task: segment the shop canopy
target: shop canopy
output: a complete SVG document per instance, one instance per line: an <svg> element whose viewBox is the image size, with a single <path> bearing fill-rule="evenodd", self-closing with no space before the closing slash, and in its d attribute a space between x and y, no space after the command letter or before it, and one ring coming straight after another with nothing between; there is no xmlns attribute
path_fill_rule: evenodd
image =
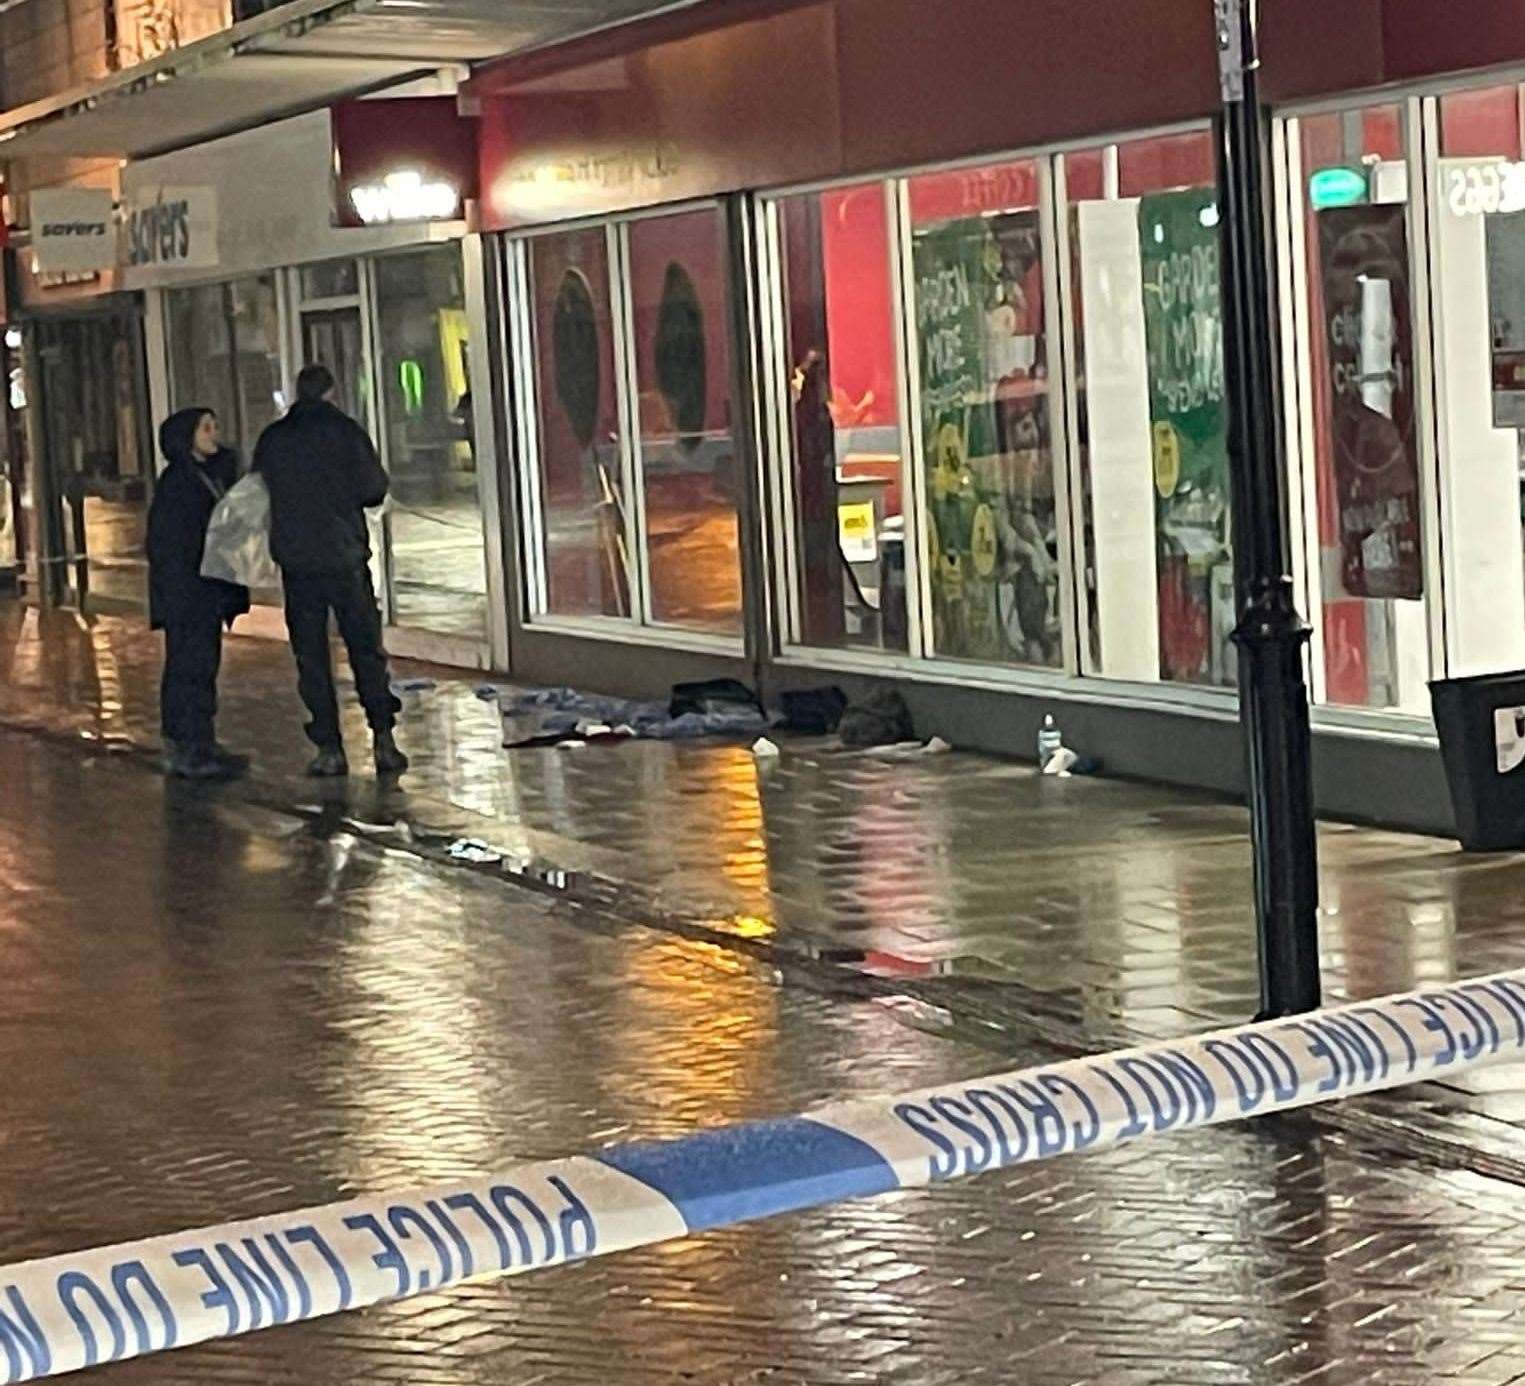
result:
<svg viewBox="0 0 1525 1386"><path fill-rule="evenodd" d="M103 79L0 114L0 158L59 157L138 158L195 144L415 77L509 53L524 52L705 0L289 0L254 18Z"/></svg>

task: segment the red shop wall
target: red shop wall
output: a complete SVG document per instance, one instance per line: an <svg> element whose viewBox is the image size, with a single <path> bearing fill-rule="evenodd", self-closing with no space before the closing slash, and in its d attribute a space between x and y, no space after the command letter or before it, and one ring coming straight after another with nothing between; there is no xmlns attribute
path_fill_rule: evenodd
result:
<svg viewBox="0 0 1525 1386"><path fill-rule="evenodd" d="M1266 97L1282 102L1456 72L1525 61L1525 7L1516 0L1281 0L1262 6L1262 52Z"/></svg>
<svg viewBox="0 0 1525 1386"><path fill-rule="evenodd" d="M482 112L482 219L489 230L708 195L859 174L1204 116L1215 109L1218 89L1209 10L1175 0L1023 0L817 0L615 54L604 53L564 70L506 62L484 70L469 87ZM641 44L641 27L632 25L626 41Z"/></svg>
<svg viewBox="0 0 1525 1386"><path fill-rule="evenodd" d="M832 385L852 402L870 401L859 422L864 428L898 423L897 360L890 286L890 244L884 187L876 182L825 194L821 204L821 237Z"/></svg>

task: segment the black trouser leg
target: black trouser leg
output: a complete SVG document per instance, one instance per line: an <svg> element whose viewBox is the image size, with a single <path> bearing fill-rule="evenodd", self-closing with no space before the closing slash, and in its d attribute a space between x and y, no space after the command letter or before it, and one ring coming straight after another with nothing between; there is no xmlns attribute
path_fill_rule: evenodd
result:
<svg viewBox="0 0 1525 1386"><path fill-rule="evenodd" d="M329 645L329 596L327 575L283 573L285 612L289 638L297 665L299 693L309 714L306 735L318 747L339 747L342 741Z"/></svg>
<svg viewBox="0 0 1525 1386"><path fill-rule="evenodd" d="M345 644L359 697L373 732L391 731L401 704L392 692L387 656L384 648L381 616L368 567L361 567L350 572L333 576L330 594L340 634Z"/></svg>
<svg viewBox="0 0 1525 1386"><path fill-rule="evenodd" d="M199 747L209 747L214 743L217 705L216 685L222 650L222 625L216 610L191 612L165 624L166 649L161 688L161 724L164 740Z"/></svg>

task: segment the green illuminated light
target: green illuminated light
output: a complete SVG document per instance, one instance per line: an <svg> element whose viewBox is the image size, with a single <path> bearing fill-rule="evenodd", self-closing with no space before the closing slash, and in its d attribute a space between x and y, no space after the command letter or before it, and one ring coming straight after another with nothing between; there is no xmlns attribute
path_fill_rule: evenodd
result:
<svg viewBox="0 0 1525 1386"><path fill-rule="evenodd" d="M1317 170L1309 179L1309 193L1311 204L1315 210L1364 204L1368 201L1368 181L1364 171L1346 167L1332 167Z"/></svg>
<svg viewBox="0 0 1525 1386"><path fill-rule="evenodd" d="M399 383L407 413L414 414L421 412L423 407L424 385L424 376L422 367L418 361L413 359L403 359L398 364Z"/></svg>

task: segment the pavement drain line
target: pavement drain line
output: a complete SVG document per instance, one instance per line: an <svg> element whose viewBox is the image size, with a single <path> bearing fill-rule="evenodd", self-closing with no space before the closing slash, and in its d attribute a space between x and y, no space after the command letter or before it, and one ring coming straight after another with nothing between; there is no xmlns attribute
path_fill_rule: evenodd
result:
<svg viewBox="0 0 1525 1386"><path fill-rule="evenodd" d="M0 1382L14 1383L433 1292L464 1281L535 1270L808 1208L934 1184L999 1168L1381 1090L1525 1055L1525 973L1521 970L1162 1044L1063 1061L895 1096L838 1102L798 1116L721 1127L662 1142L614 1145L592 1154L525 1163L489 1177L360 1199L0 1267Z"/></svg>

